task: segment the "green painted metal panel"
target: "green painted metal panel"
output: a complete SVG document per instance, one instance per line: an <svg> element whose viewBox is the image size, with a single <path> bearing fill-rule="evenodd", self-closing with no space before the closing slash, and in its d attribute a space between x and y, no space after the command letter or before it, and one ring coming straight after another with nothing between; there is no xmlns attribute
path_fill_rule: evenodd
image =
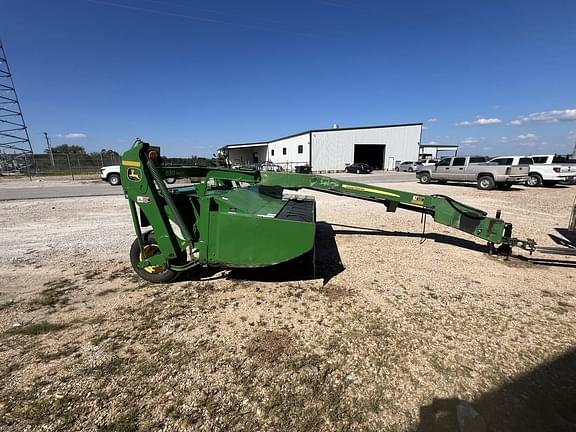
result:
<svg viewBox="0 0 576 432"><path fill-rule="evenodd" d="M302 255L314 248L315 234L315 223L307 223L273 218L261 217L246 214L214 212L211 216L209 245L208 250L208 264L227 267L256 267L267 266L285 262Z"/></svg>

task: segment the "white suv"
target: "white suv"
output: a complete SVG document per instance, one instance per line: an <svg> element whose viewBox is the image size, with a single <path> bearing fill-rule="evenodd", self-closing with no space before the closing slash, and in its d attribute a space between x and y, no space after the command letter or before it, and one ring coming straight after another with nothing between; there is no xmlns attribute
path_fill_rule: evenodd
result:
<svg viewBox="0 0 576 432"><path fill-rule="evenodd" d="M101 168L101 172L100 177L102 180L107 182L111 185L116 186L121 184L120 175L120 165L113 165L111 166L106 166Z"/></svg>

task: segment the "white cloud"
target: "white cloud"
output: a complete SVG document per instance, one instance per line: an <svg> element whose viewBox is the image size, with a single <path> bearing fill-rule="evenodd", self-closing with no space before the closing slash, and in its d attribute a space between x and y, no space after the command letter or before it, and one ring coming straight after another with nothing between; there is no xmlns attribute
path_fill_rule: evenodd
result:
<svg viewBox="0 0 576 432"><path fill-rule="evenodd" d="M68 133L66 134L57 134L56 136L58 137L70 139L78 139L87 138L87 135L83 133Z"/></svg>
<svg viewBox="0 0 576 432"><path fill-rule="evenodd" d="M436 118L431 118L426 121L429 123L434 123L438 121L438 119Z"/></svg>
<svg viewBox="0 0 576 432"><path fill-rule="evenodd" d="M424 130L428 130L428 127L423 125L422 128Z"/></svg>
<svg viewBox="0 0 576 432"><path fill-rule="evenodd" d="M480 141L480 139L469 137L467 138L465 138L459 142L464 145L478 144Z"/></svg>
<svg viewBox="0 0 576 432"><path fill-rule="evenodd" d="M423 144L425 147L425 145L429 145L433 146L434 145L438 145L439 143L435 141L431 141Z"/></svg>
<svg viewBox="0 0 576 432"><path fill-rule="evenodd" d="M526 123L556 123L561 122L576 121L576 108L570 108L572 109L554 110L541 112L531 113L527 115L518 118L510 122L510 125L518 125Z"/></svg>
<svg viewBox="0 0 576 432"><path fill-rule="evenodd" d="M547 142L540 142L532 141L529 141L525 142L521 142L517 145L524 147L543 147L547 145L549 143Z"/></svg>
<svg viewBox="0 0 576 432"><path fill-rule="evenodd" d="M482 126L498 124L502 123L502 120L498 118L488 118L478 117L476 120L472 121L464 121L457 123L456 122L456 126L468 126L477 125Z"/></svg>
<svg viewBox="0 0 576 432"><path fill-rule="evenodd" d="M516 137L517 140L524 141L533 141L538 139L539 137L536 135L532 133L529 133L525 134L521 134Z"/></svg>
<svg viewBox="0 0 576 432"><path fill-rule="evenodd" d="M501 119L497 118L479 118L473 122L475 123L473 124L480 125L489 125L498 124L502 122Z"/></svg>

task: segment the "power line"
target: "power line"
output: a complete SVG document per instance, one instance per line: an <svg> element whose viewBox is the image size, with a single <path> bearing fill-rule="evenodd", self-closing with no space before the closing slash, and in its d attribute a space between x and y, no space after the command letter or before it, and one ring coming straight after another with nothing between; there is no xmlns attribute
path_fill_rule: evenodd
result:
<svg viewBox="0 0 576 432"><path fill-rule="evenodd" d="M166 16L170 16L212 24L219 24L235 26L252 30L263 30L262 25L255 25L244 23L235 22L218 19L201 17L187 14L148 8L117 3L104 0L84 0L86 1L95 4L148 13ZM334 40L338 38L331 36L324 34L309 32L304 32L281 29L276 26L281 25L284 23L271 21L271 25L265 29L269 31L294 35L310 37L310 36L329 40ZM166 3L168 4L180 7L187 7L182 5L177 5L173 3ZM345 35L338 35L343 37Z"/></svg>

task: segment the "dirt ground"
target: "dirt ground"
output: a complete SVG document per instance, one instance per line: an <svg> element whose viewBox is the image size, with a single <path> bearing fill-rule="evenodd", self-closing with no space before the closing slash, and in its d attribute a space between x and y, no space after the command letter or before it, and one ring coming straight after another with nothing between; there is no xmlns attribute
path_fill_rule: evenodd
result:
<svg viewBox="0 0 576 432"><path fill-rule="evenodd" d="M387 214L381 205L315 193L318 213L318 279L303 281L297 273L201 271L169 285L151 285L134 276L127 253L134 236L127 204L123 196L0 202L0 431L173 431L257 430L262 431L457 431L456 406L470 400L490 431L576 430L576 257L542 255L516 251L510 261L486 255L480 240L428 220L426 240L422 242L420 216L403 210ZM494 214L500 208L518 238L533 237L541 245L558 246L550 236L562 237L557 229L566 228L576 187L564 187L483 192L468 186L403 184L385 186L417 192L445 194Z"/></svg>

